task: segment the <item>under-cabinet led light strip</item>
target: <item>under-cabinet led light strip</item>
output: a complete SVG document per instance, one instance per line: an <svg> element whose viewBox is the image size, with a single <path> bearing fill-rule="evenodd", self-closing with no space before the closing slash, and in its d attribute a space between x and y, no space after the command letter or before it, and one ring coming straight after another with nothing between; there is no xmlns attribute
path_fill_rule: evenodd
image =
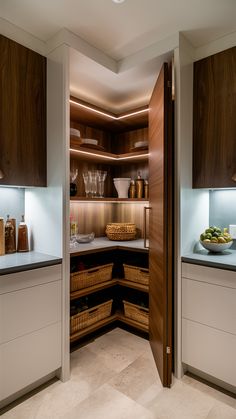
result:
<svg viewBox="0 0 236 419"><path fill-rule="evenodd" d="M122 160L135 159L144 157L148 157L149 155L149 153L145 153L145 154L131 156L123 157L117 157L102 155L99 154L76 149L70 148L70 151L75 152L81 154L89 155L94 156L101 157L99 158L118 161Z"/></svg>
<svg viewBox="0 0 236 419"><path fill-rule="evenodd" d="M118 117L107 113L102 111L100 111L91 107L75 101L71 99L70 98L70 103L72 103L78 106L86 109L91 111L109 118L115 120L119 120L123 119L149 111L149 108L147 108L129 113Z"/></svg>

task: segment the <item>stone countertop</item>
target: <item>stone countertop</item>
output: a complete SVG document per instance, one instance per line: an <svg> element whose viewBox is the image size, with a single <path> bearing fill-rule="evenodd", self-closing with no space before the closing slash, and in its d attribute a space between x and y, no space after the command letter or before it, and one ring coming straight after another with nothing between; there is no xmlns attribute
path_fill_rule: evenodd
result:
<svg viewBox="0 0 236 419"><path fill-rule="evenodd" d="M70 255L73 256L84 253L90 253L97 252L105 250L122 248L123 249L141 251L147 252L149 250L145 248L144 247L144 240L142 239L133 240L129 241L112 241L110 240L106 237L101 237L99 238L95 238L91 243L87 243L79 244L78 243L70 248Z"/></svg>
<svg viewBox="0 0 236 419"><path fill-rule="evenodd" d="M204 249L200 249L192 252L187 253L182 256L182 262L217 268L219 268L227 270L236 271L236 251L230 248L221 253L211 253Z"/></svg>
<svg viewBox="0 0 236 419"><path fill-rule="evenodd" d="M3 256L0 256L0 275L10 274L43 267L54 265L62 263L62 259L57 257L37 252L33 251L28 252L20 253L7 254Z"/></svg>

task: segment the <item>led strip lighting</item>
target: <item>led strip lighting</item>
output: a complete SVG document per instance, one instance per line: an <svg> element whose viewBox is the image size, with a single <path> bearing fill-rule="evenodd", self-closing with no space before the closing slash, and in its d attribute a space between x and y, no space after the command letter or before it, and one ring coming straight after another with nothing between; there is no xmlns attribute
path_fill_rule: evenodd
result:
<svg viewBox="0 0 236 419"><path fill-rule="evenodd" d="M102 111L100 111L91 107L75 101L71 99L70 98L70 103L74 104L85 109L89 110L93 112L104 116L113 120L119 120L127 118L131 116L137 115L149 111L149 108L147 108L129 113L118 117L107 113Z"/></svg>
<svg viewBox="0 0 236 419"><path fill-rule="evenodd" d="M71 148L70 147L70 151L81 154L89 155L99 157L102 159L104 159L116 161L124 160L135 159L144 157L148 157L149 155L149 153L148 153L137 155L123 157L119 157L107 156L103 154L102 155L95 153L87 151L79 150Z"/></svg>

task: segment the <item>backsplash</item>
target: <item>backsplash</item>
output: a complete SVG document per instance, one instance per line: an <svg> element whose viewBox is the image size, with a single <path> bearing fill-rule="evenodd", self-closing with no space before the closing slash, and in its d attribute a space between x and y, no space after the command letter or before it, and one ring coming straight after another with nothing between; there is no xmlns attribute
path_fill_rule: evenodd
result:
<svg viewBox="0 0 236 419"><path fill-rule="evenodd" d="M210 225L215 225L223 228L227 227L228 229L229 224L236 224L236 190L215 190L209 192L209 219ZM235 239L232 248L236 249L236 241Z"/></svg>
<svg viewBox="0 0 236 419"><path fill-rule="evenodd" d="M21 188L11 188L1 187L0 190L0 217L3 217L6 222L7 215L9 214L11 218L16 218L17 225L21 220L21 216L25 213L25 190Z"/></svg>

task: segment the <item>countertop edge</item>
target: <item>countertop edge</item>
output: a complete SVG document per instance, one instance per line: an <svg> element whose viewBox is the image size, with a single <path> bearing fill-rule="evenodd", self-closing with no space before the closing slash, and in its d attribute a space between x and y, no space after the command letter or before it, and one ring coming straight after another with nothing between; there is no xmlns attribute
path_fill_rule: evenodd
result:
<svg viewBox="0 0 236 419"><path fill-rule="evenodd" d="M37 262L32 262L32 263L19 266L14 266L0 269L0 276L15 273L27 271L50 266L57 265L62 263L62 258L57 258L59 259L54 259L45 261Z"/></svg>
<svg viewBox="0 0 236 419"><path fill-rule="evenodd" d="M236 265L227 264L223 263L214 262L206 260L195 259L194 257L182 256L181 259L182 262L185 263L193 264L202 266L209 267L226 270L235 271L236 271Z"/></svg>

